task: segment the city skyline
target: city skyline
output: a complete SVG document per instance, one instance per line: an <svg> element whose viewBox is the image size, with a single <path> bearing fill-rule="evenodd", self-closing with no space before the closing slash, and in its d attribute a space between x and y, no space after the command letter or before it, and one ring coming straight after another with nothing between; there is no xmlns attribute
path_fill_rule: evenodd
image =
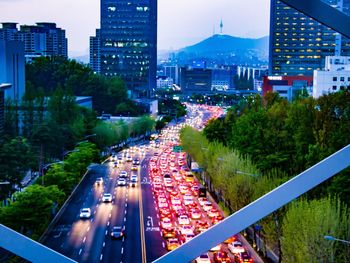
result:
<svg viewBox="0 0 350 263"><path fill-rule="evenodd" d="M268 35L269 31L269 16L270 0L251 0L247 2L224 0L220 0L213 2L207 0L205 4L200 0L193 0L189 1L183 0L174 1L158 0L158 50L165 50L178 49L198 42L210 36L214 33L220 33L220 21L223 20L223 33L240 37L257 38ZM79 0L72 1L64 0L58 2L39 0L18 0L12 1L4 0L0 0L0 7L2 11L2 22L16 22L20 24L33 24L37 22L55 22L57 26L65 29L67 33L69 50L69 56L87 55L89 46L89 36L94 35L95 29L100 27L99 15L100 5L100 0L89 1ZM84 13L84 16L75 15ZM186 31L182 30L186 27Z"/></svg>

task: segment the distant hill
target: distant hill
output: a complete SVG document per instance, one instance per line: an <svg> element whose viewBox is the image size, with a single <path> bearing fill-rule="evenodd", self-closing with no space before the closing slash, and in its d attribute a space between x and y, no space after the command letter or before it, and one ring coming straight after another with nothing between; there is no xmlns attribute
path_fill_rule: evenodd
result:
<svg viewBox="0 0 350 263"><path fill-rule="evenodd" d="M255 39L234 37L234 36L220 34L216 34L194 45L183 48L178 51L178 59L182 61L194 59L203 59L215 61L219 63L243 63L264 62L268 60L269 37L267 36L261 38Z"/></svg>

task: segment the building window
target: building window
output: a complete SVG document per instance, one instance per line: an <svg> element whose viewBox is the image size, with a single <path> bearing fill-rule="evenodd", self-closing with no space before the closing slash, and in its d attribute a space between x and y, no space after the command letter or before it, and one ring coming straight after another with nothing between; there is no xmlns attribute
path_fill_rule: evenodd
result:
<svg viewBox="0 0 350 263"><path fill-rule="evenodd" d="M333 86L332 88L333 90L337 90L337 86Z"/></svg>
<svg viewBox="0 0 350 263"><path fill-rule="evenodd" d="M333 81L337 81L337 77L333 77Z"/></svg>
<svg viewBox="0 0 350 263"><path fill-rule="evenodd" d="M344 77L340 77L340 81L344 81L345 80Z"/></svg>

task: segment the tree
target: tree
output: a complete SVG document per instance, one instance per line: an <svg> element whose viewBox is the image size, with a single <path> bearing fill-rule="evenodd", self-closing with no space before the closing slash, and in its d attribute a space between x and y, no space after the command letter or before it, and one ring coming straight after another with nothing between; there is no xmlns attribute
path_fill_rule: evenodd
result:
<svg viewBox="0 0 350 263"><path fill-rule="evenodd" d="M284 257L283 262L291 262L350 262L350 256L344 245L328 241L324 239L325 234L345 239L350 239L350 220L348 210L342 206L338 198L333 199L328 197L322 199L309 201L305 200L294 202L289 208L283 221L283 230L282 249Z"/></svg>
<svg viewBox="0 0 350 263"><path fill-rule="evenodd" d="M36 239L42 234L52 216L53 208L55 204L60 205L63 203L64 193L59 190L56 186L45 187L38 185L33 185L28 187L22 192L17 192L15 195L15 200L11 205L0 209L0 222L5 225L24 234L29 235L33 238Z"/></svg>

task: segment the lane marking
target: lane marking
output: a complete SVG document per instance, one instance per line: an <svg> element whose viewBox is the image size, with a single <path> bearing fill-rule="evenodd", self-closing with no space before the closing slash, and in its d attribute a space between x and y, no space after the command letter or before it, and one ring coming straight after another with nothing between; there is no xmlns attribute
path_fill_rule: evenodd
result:
<svg viewBox="0 0 350 263"><path fill-rule="evenodd" d="M163 248L165 248L165 245L163 241L162 244Z"/></svg>
<svg viewBox="0 0 350 263"><path fill-rule="evenodd" d="M124 222L126 222L126 217L124 217Z"/></svg>
<svg viewBox="0 0 350 263"><path fill-rule="evenodd" d="M103 254L101 254L100 258L100 262L101 260L102 262Z"/></svg>
<svg viewBox="0 0 350 263"><path fill-rule="evenodd" d="M127 214L127 210L125 210L125 214Z"/></svg>
<svg viewBox="0 0 350 263"><path fill-rule="evenodd" d="M107 224L108 227L110 225L110 221L108 221Z"/></svg>
<svg viewBox="0 0 350 263"><path fill-rule="evenodd" d="M87 229L87 233L90 229L90 225Z"/></svg>
<svg viewBox="0 0 350 263"><path fill-rule="evenodd" d="M121 249L121 253L122 255L124 251L124 247L122 247Z"/></svg>
<svg viewBox="0 0 350 263"><path fill-rule="evenodd" d="M82 251L82 247L79 251L79 255L81 255Z"/></svg>
<svg viewBox="0 0 350 263"><path fill-rule="evenodd" d="M83 243L85 243L86 239L86 235L83 240Z"/></svg>
<svg viewBox="0 0 350 263"><path fill-rule="evenodd" d="M107 229L105 232L105 235L107 235L108 231Z"/></svg>
<svg viewBox="0 0 350 263"><path fill-rule="evenodd" d="M105 242L103 242L103 247L105 247Z"/></svg>

